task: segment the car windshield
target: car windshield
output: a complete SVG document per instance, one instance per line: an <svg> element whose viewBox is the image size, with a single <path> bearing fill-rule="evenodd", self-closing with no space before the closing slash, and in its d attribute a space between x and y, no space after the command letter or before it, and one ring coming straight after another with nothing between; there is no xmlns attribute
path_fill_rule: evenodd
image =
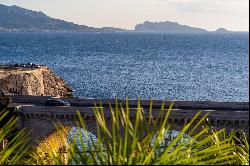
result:
<svg viewBox="0 0 250 166"><path fill-rule="evenodd" d="M56 100L61 103L66 103L66 102L60 99Z"/></svg>

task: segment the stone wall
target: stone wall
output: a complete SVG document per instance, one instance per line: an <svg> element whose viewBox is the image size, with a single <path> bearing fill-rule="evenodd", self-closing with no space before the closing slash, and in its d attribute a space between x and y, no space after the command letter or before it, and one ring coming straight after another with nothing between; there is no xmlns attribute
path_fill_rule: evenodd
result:
<svg viewBox="0 0 250 166"><path fill-rule="evenodd" d="M63 125L70 126L75 126L78 119L77 116L76 111L80 111L80 112L86 123L88 130L94 134L96 134L96 122L94 113L92 111L91 107L81 110L75 110L63 108L56 110L50 109L52 110L47 109L46 111L37 111L27 110L22 110L22 108L19 108L19 128L27 128L31 133L31 138L41 140L45 139L50 132L55 130L54 124L59 122ZM249 132L249 111L242 111L222 110L220 111L215 111L211 112L206 120L206 123L214 127L218 130L224 128L225 128L228 133L232 130L238 131L242 130L246 133L248 138ZM172 126L171 129L176 130L181 130L184 124L191 121L191 120L199 110L172 110L169 117L168 122ZM108 128L112 128L112 121L111 114L109 108L104 108L104 112ZM130 113L131 122L135 121L136 113L136 109L132 109ZM202 111L201 115L197 119L195 123L196 124L208 111ZM153 109L153 118L158 116L159 109ZM144 112L146 117L148 117L148 111L145 107ZM159 118L163 121L164 115ZM167 109L163 112L167 113Z"/></svg>

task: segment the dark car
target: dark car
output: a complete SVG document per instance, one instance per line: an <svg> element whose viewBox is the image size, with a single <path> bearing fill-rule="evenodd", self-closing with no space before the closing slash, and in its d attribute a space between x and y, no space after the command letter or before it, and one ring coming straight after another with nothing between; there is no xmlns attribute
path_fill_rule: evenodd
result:
<svg viewBox="0 0 250 166"><path fill-rule="evenodd" d="M70 106L70 104L69 103L64 101L60 99L48 99L45 103L46 106Z"/></svg>

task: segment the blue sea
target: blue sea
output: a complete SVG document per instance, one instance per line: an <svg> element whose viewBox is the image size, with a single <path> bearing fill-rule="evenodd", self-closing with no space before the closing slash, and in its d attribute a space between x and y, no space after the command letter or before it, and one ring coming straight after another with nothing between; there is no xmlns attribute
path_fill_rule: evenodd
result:
<svg viewBox="0 0 250 166"><path fill-rule="evenodd" d="M157 33L0 33L0 64L17 63L35 63L47 65L69 84L75 91L73 95L86 98L105 98L107 99L117 97L123 99L127 96L128 98L133 99L140 97L144 99L191 100L208 101L249 101L249 33L240 33L218 34L214 33L198 34L179 34Z"/></svg>

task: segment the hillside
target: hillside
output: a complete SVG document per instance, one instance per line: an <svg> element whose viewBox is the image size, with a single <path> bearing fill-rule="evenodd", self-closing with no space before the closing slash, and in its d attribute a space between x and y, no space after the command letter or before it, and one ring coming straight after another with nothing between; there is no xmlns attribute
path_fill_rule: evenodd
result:
<svg viewBox="0 0 250 166"><path fill-rule="evenodd" d="M97 31L121 31L124 29L115 28L111 27L107 28L96 28L90 27L83 25L78 25L71 22L63 21L65 20L56 19L52 18L41 12L34 11L22 8L14 5L15 6L9 6L1 5L0 3L0 31L29 31L33 32L39 31L37 32L45 31L45 32L49 31L76 32Z"/></svg>
<svg viewBox="0 0 250 166"><path fill-rule="evenodd" d="M38 12L26 9L16 6L10 6L0 5L0 30L5 31L93 31L96 29L87 26L74 24L75 23L68 22L61 20L52 18L48 16L41 12Z"/></svg>

